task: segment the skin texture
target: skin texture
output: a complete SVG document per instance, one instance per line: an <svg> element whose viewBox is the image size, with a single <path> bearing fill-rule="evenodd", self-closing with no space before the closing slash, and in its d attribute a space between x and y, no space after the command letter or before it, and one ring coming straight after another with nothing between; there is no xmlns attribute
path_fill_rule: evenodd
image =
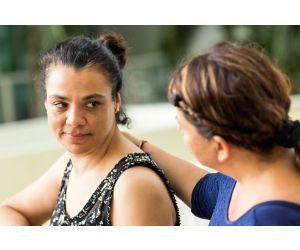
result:
<svg viewBox="0 0 300 250"><path fill-rule="evenodd" d="M183 136L185 144L188 149L196 158L201 163L206 166L210 166L214 162L211 162L212 158L211 155L214 151L215 149L213 144L211 140L206 139L200 135L195 127L185 119L184 114L178 109L176 110L177 116L178 128L181 132Z"/></svg>
<svg viewBox="0 0 300 250"><path fill-rule="evenodd" d="M115 102L111 100L111 89L104 76L96 71L92 68L88 68L77 72L70 68L57 66L50 69L50 75L48 79L47 92L47 99L45 103L48 115L48 121L49 125L57 139L63 144L68 151L72 154L82 155L93 154L92 150L97 151L111 131L115 129L114 112L120 104L120 98ZM98 129L101 123L101 130Z"/></svg>
<svg viewBox="0 0 300 250"><path fill-rule="evenodd" d="M45 101L45 107L47 111L49 126L56 138L65 148L67 152L39 179L27 188L1 204L0 209L0 225L39 225L49 219L55 206L61 183L63 172L67 162L71 158L73 167L70 177L67 191L66 210L70 217L77 215L84 206L99 184L120 159L132 152L142 152L140 149L122 135L117 126L115 119L115 113L121 104L121 99L119 95L115 100L112 99L111 88L105 76L94 68L90 67L77 70L71 67L58 64L50 67L46 81L47 97ZM176 220L175 209L165 186L156 173L144 167L135 167L124 172L116 184L113 196L111 217L113 225L174 225Z"/></svg>

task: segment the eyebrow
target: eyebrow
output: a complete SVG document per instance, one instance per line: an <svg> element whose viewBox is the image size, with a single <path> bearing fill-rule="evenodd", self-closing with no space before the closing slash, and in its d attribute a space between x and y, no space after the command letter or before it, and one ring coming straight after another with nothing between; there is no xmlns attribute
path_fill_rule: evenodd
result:
<svg viewBox="0 0 300 250"><path fill-rule="evenodd" d="M52 99L57 99L65 100L69 99L65 97L60 95L54 95L56 94L52 95L48 95L50 96L47 98Z"/></svg>
<svg viewBox="0 0 300 250"><path fill-rule="evenodd" d="M96 94L92 94L87 96L83 98L83 100L98 99L105 99L106 96L104 95L98 94L94 93Z"/></svg>
<svg viewBox="0 0 300 250"><path fill-rule="evenodd" d="M105 99L106 96L101 94L97 94L96 93L83 97L83 100L98 99ZM55 95L50 95L49 98L54 98L62 100L68 100L68 98L63 96L54 94Z"/></svg>

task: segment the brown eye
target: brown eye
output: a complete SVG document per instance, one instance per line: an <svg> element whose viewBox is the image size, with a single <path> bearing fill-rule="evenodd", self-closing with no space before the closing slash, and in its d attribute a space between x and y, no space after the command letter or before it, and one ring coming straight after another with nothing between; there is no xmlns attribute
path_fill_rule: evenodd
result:
<svg viewBox="0 0 300 250"><path fill-rule="evenodd" d="M52 104L58 109L62 109L67 107L67 104L63 102L56 102Z"/></svg>
<svg viewBox="0 0 300 250"><path fill-rule="evenodd" d="M101 104L97 101L92 101L88 103L87 106L89 108L94 108L100 105Z"/></svg>

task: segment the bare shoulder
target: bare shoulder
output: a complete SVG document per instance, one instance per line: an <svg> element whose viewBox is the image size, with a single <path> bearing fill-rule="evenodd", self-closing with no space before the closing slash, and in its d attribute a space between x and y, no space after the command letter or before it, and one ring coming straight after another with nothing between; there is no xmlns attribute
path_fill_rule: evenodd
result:
<svg viewBox="0 0 300 250"><path fill-rule="evenodd" d="M157 173L153 170L147 167L141 166L135 166L133 167L132 167L123 172L119 179L121 182L124 181L131 180L137 181L146 179L150 181L150 180L156 182L154 181L159 181L161 180Z"/></svg>
<svg viewBox="0 0 300 250"><path fill-rule="evenodd" d="M128 191L134 195L140 195L138 194L148 195L154 198L164 198L168 199L169 197L168 191L166 186L163 181L155 171L149 168L140 166L136 166L128 169L122 173L117 182L115 187L115 191L121 194Z"/></svg>
<svg viewBox="0 0 300 250"><path fill-rule="evenodd" d="M136 166L138 167L133 167L125 171L120 177L115 186L113 198L112 211L112 222L116 225L174 225L176 218L175 209L172 201L165 184L156 172L146 167Z"/></svg>

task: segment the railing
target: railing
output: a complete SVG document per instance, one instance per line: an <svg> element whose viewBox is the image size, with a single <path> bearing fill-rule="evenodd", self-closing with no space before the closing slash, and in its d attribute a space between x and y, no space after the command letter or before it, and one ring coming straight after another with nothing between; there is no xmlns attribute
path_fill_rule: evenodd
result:
<svg viewBox="0 0 300 250"><path fill-rule="evenodd" d="M14 86L21 84L27 85L30 81L29 74L25 71L21 72L17 72L6 74L1 74L0 77L0 122L8 122L17 120L16 102L15 99Z"/></svg>

